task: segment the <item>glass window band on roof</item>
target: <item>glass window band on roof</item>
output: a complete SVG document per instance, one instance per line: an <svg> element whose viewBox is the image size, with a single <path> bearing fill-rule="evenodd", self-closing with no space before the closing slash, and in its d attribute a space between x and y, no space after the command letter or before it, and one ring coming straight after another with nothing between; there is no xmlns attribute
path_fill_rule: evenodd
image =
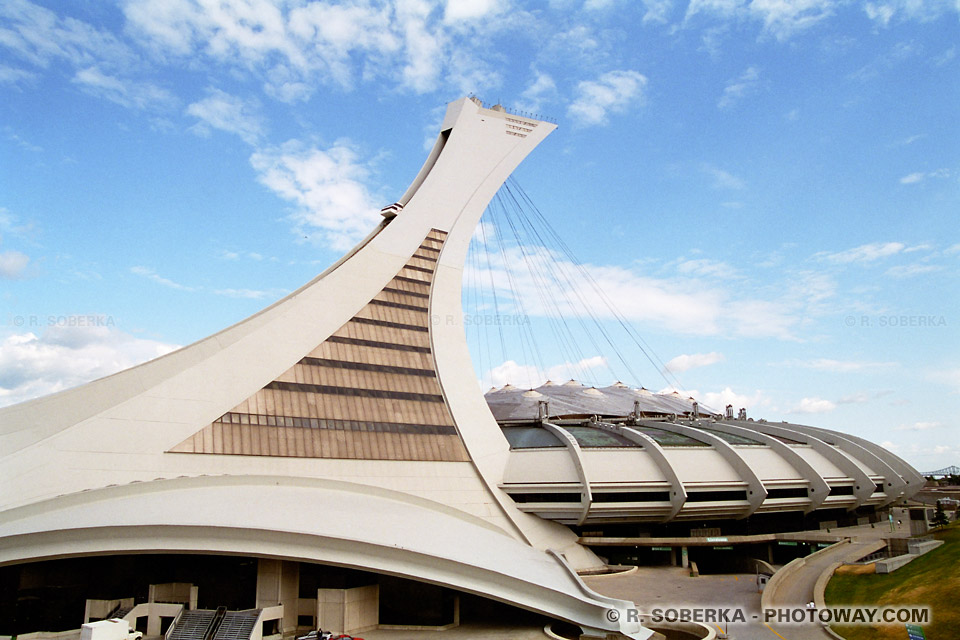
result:
<svg viewBox="0 0 960 640"><path fill-rule="evenodd" d="M723 440L732 445L763 445L762 442L742 436L728 433L700 426L696 426L696 428L707 433L715 436Z"/></svg>
<svg viewBox="0 0 960 640"><path fill-rule="evenodd" d="M564 447L565 445L558 437L549 431L541 427L535 426L523 426L521 427L503 427L502 432L509 442L511 449L543 448L548 447Z"/></svg>
<svg viewBox="0 0 960 640"><path fill-rule="evenodd" d="M560 426L576 439L581 448L604 448L608 447L623 448L641 448L641 445L633 442L620 434L613 432L591 427L579 426Z"/></svg>
<svg viewBox="0 0 960 640"><path fill-rule="evenodd" d="M642 426L633 426L632 428L650 437L661 446L708 447L708 444L682 434L665 431L654 427Z"/></svg>

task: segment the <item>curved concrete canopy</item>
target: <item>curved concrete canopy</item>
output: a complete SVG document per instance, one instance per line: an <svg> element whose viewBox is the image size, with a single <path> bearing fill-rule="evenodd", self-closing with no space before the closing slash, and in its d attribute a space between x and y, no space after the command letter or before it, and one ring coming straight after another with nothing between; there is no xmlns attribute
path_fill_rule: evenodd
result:
<svg viewBox="0 0 960 640"><path fill-rule="evenodd" d="M594 629L620 632L635 638L647 638L651 633L623 619L623 626L607 620L607 609L627 610L633 604L591 592L557 557L522 544L488 522L440 504L397 492L342 481L302 479L276 476L221 476L151 481L72 494L8 511L0 528L0 566L34 560L117 553L204 553L239 554L323 563L403 576L482 595Z"/></svg>

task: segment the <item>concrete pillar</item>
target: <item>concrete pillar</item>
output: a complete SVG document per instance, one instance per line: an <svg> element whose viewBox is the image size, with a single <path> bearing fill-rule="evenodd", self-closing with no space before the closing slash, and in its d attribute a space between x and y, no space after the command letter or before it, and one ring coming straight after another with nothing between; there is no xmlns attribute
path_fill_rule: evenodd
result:
<svg viewBox="0 0 960 640"><path fill-rule="evenodd" d="M258 563L256 607L261 608L280 605L284 607L281 633L295 633L297 626L299 591L299 563L288 561L265 559L260 559Z"/></svg>
<svg viewBox="0 0 960 640"><path fill-rule="evenodd" d="M676 547L671 547L670 550L670 565L673 566L677 566L677 558Z"/></svg>
<svg viewBox="0 0 960 640"><path fill-rule="evenodd" d="M771 543L767 543L767 561L772 565L774 561L773 550L773 544Z"/></svg>
<svg viewBox="0 0 960 640"><path fill-rule="evenodd" d="M681 546L681 566L684 568L689 568L689 563L688 550L687 546Z"/></svg>
<svg viewBox="0 0 960 640"><path fill-rule="evenodd" d="M379 621L379 585L368 585L368 586L345 589L317 589L317 626L325 630L341 633L351 634L377 628ZM455 619L459 622L459 599L455 604Z"/></svg>

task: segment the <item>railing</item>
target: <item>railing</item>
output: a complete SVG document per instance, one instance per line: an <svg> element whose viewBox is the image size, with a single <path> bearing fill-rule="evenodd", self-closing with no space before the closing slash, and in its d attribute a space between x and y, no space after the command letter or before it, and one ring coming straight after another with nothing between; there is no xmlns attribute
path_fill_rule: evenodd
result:
<svg viewBox="0 0 960 640"><path fill-rule="evenodd" d="M202 637L202 640L212 640L224 619L227 609L222 606L217 608L215 615L208 625Z"/></svg>

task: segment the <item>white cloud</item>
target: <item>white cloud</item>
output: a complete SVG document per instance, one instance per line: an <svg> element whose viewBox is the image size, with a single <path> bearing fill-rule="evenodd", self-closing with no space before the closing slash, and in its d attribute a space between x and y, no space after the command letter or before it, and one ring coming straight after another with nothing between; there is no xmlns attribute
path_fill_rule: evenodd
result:
<svg viewBox="0 0 960 640"><path fill-rule="evenodd" d="M242 139L249 144L255 144L262 134L263 128L259 116L254 112L256 107L251 107L240 98L226 93L218 89L210 88L207 97L188 106L186 113L201 120L190 129L199 135L206 136L210 134L210 129L217 129L238 135Z"/></svg>
<svg viewBox="0 0 960 640"><path fill-rule="evenodd" d="M938 421L920 421L910 424L897 426L895 430L912 431L922 431L941 428L944 424Z"/></svg>
<svg viewBox="0 0 960 640"><path fill-rule="evenodd" d="M180 284L157 274L153 269L142 266L135 266L130 268L130 272L134 274L148 279L156 283L173 289L185 291L196 291L196 288Z"/></svg>
<svg viewBox="0 0 960 640"><path fill-rule="evenodd" d="M580 274L581 267L541 247L527 246L522 252L514 246L505 251L505 259L511 266L512 277L508 278L501 255L491 255L490 270L485 265L476 273L467 273L469 282L490 283L492 278L502 299L512 303L514 294L523 300L525 312L532 315L554 317L559 313L571 318L584 315L588 307L597 318L613 318L607 300L616 301L617 310L630 321L653 324L675 333L702 335L736 335L794 340L793 330L803 314L808 314L821 299L810 296L806 290L788 291L775 300L752 299L727 289L726 283L692 277L652 278L618 266L581 265L601 287L602 296ZM531 270L539 274L555 274L552 282L544 283L542 275L532 276Z"/></svg>
<svg viewBox="0 0 960 640"><path fill-rule="evenodd" d="M335 249L346 250L373 229L380 220L378 200L371 194L365 183L369 176L369 169L359 162L356 152L348 143L342 141L325 150L307 146L298 141L292 140L282 145L259 150L250 157L251 164L258 173L259 181L284 199L294 203L297 207L292 217L299 229L308 234L311 228L321 231L323 241Z"/></svg>
<svg viewBox="0 0 960 640"><path fill-rule="evenodd" d="M16 279L22 276L29 262L29 257L21 252L13 250L0 252L0 279Z"/></svg>
<svg viewBox="0 0 960 640"><path fill-rule="evenodd" d="M533 112L539 111L542 107L542 103L546 101L551 101L555 99L557 95L557 90L556 85L553 79L549 74L534 70L534 79L521 95L521 101L518 106L522 110Z"/></svg>
<svg viewBox="0 0 960 640"><path fill-rule="evenodd" d="M481 382L484 389L490 386L501 387L508 383L518 387L527 388L536 388L548 380L556 382L569 380L588 375L591 370L607 366L607 359L601 356L593 356L582 359L576 363L566 362L548 367L546 371L541 370L531 365L521 365L512 360L508 360L486 372Z"/></svg>
<svg viewBox="0 0 960 640"><path fill-rule="evenodd" d="M708 353L683 354L672 359L665 364L665 371L672 373L681 373L693 369L711 365L724 360L724 356L718 352L712 352Z"/></svg>
<svg viewBox="0 0 960 640"><path fill-rule="evenodd" d="M636 71L621 70L604 73L595 81L581 81L577 86L576 97L568 109L568 115L584 126L606 124L609 114L626 112L631 106L641 106L644 101L643 92L647 84L647 78Z"/></svg>
<svg viewBox="0 0 960 640"><path fill-rule="evenodd" d="M111 326L59 326L53 325L39 336L32 333L9 334L0 341L0 405L12 404L65 389L121 370L160 356L176 349L175 345L135 337Z"/></svg>
<svg viewBox="0 0 960 640"><path fill-rule="evenodd" d="M837 400L837 404L863 404L868 402L872 399L872 395L862 392L858 392L856 393L844 396Z"/></svg>
<svg viewBox="0 0 960 640"><path fill-rule="evenodd" d="M725 87L722 95L717 104L718 108L723 109L728 109L733 107L744 98L756 92L759 87L760 71L756 67L752 66L746 69L741 75L736 78L729 81Z"/></svg>
<svg viewBox="0 0 960 640"><path fill-rule="evenodd" d="M870 2L864 3L864 10L868 17L870 19L884 26L888 25L896 10L890 5L877 4Z"/></svg>
<svg viewBox="0 0 960 640"><path fill-rule="evenodd" d="M449 52L445 50L447 38L435 5L425 0L398 0L387 3L360 1L345 3L309 2L276 4L257 0L231 0L217 3L167 2L159 3L148 0L132 0L124 5L128 31L162 57L196 58L204 57L262 77L269 95L289 103L308 99L323 82L351 89L358 79L390 78L421 93L435 87ZM451 18L479 16L500 0L469 0L451 3Z"/></svg>
<svg viewBox="0 0 960 640"><path fill-rule="evenodd" d="M920 172L909 174L901 178L899 182L902 184L915 184L921 182L924 178L926 174Z"/></svg>
<svg viewBox="0 0 960 640"><path fill-rule="evenodd" d="M838 373L849 373L873 370L888 370L897 366L896 362L878 362L846 361L822 358L806 361L798 361L794 363L797 366L823 371Z"/></svg>
<svg viewBox="0 0 960 640"><path fill-rule="evenodd" d="M396 10L397 22L404 45L404 62L401 69L401 77L404 85L419 93L425 93L435 88L441 71L444 57L445 35L440 31L431 32L428 21L433 6L422 0L400 0Z"/></svg>
<svg viewBox="0 0 960 640"><path fill-rule="evenodd" d="M503 0L447 0L443 19L447 22L455 22L461 20L472 20L494 16L499 13L504 9L504 4Z"/></svg>
<svg viewBox="0 0 960 640"><path fill-rule="evenodd" d="M669 14L673 7L673 0L643 0L644 7L646 8L646 12L643 18L643 23L657 23L664 24L668 22L669 18Z"/></svg>
<svg viewBox="0 0 960 640"><path fill-rule="evenodd" d="M690 392L694 396L701 400L704 406L718 412L723 413L727 405L732 405L736 411L741 408L754 410L770 406L771 402L764 392L757 390L752 394L747 395L736 393L729 386L718 392L708 392L701 394L697 392Z"/></svg>
<svg viewBox="0 0 960 640"><path fill-rule="evenodd" d="M813 414L826 413L834 410L837 406L834 402L816 397L804 398L794 407L787 413L802 414Z"/></svg>
<svg viewBox="0 0 960 640"><path fill-rule="evenodd" d="M821 252L814 255L817 259L837 264L862 263L871 262L900 253L906 249L906 245L899 242L888 242L886 243L872 243L863 245L843 251L834 253Z"/></svg>
<svg viewBox="0 0 960 640"><path fill-rule="evenodd" d="M946 369L932 371L925 376L930 380L953 388L954 393L960 393L960 368Z"/></svg>

